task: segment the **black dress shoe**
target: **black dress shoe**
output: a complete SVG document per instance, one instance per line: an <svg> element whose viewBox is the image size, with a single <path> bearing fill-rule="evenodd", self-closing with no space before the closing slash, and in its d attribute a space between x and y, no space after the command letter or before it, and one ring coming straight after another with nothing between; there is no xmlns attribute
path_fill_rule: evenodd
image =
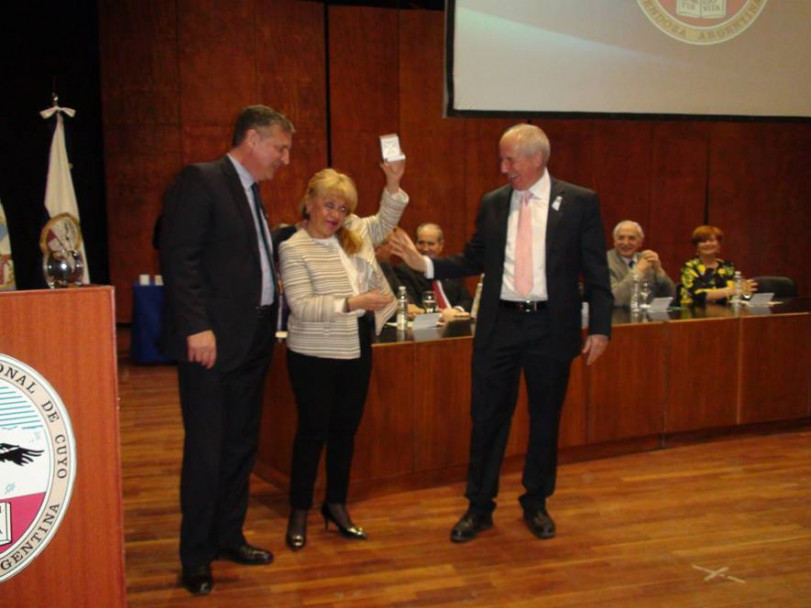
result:
<svg viewBox="0 0 811 608"><path fill-rule="evenodd" d="M549 539L554 537L556 533L556 528L555 523L544 507L537 509L525 509L523 517L528 527L533 534L539 538L544 539Z"/></svg>
<svg viewBox="0 0 811 608"><path fill-rule="evenodd" d="M457 543L463 543L472 540L482 531L492 528L493 523L491 514L478 514L468 511L457 523L452 530L451 535L451 541Z"/></svg>
<svg viewBox="0 0 811 608"><path fill-rule="evenodd" d="M235 548L227 549L221 549L218 554L218 558L245 565L265 565L273 562L273 554L269 551L245 543Z"/></svg>
<svg viewBox="0 0 811 608"><path fill-rule="evenodd" d="M213 587L213 580L210 565L205 565L192 568L184 568L182 572L181 580L183 587L193 595L206 595L210 593Z"/></svg>

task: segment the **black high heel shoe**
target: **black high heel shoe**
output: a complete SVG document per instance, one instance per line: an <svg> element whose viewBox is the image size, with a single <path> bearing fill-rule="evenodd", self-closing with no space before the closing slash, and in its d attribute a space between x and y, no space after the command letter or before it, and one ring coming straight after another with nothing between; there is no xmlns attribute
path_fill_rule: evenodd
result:
<svg viewBox="0 0 811 608"><path fill-rule="evenodd" d="M340 534L346 538L357 540L367 540L367 535L363 529L354 525L345 510L344 505L335 505L338 507L344 509L344 513L347 525L343 525L337 521L330 508L326 502L321 506L321 513L325 523L325 529L328 529L329 522L334 523Z"/></svg>
<svg viewBox="0 0 811 608"><path fill-rule="evenodd" d="M285 543L293 552L303 549L306 544L306 532L308 511L301 509L294 509L290 511L287 530L285 537Z"/></svg>

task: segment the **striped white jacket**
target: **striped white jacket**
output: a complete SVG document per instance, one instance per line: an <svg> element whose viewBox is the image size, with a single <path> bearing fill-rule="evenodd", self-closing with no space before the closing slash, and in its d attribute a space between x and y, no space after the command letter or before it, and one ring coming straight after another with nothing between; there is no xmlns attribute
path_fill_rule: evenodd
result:
<svg viewBox="0 0 811 608"><path fill-rule="evenodd" d="M335 311L336 301L353 296L351 284L337 249L316 243L305 230L300 230L280 245L279 252L281 273L285 296L291 312L288 322L287 348L297 353L324 358L351 359L360 357L360 345L358 333L358 310L347 313ZM378 288L385 293L393 294L375 258L374 249L397 224L409 200L403 189L393 196L384 189L377 215L363 218L351 213L345 220L345 224L362 238L362 248L357 254L372 268ZM377 334L396 309L395 298L383 309L375 312L375 328Z"/></svg>

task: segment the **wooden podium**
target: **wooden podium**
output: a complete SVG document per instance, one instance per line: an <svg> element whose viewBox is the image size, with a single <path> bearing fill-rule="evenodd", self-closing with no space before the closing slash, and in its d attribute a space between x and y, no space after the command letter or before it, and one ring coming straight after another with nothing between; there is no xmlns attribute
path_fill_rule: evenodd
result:
<svg viewBox="0 0 811 608"><path fill-rule="evenodd" d="M63 401L71 421L76 447L76 472L71 499L60 525L45 548L22 570L0 584L0 603L4 606L101 606L108 607L125 606L125 590L122 501L118 414L118 386L115 335L114 290L110 287L86 287L69 289L8 292L0 293L0 352L19 360L34 369L52 385ZM0 462L0 479L5 466L15 465Z"/></svg>

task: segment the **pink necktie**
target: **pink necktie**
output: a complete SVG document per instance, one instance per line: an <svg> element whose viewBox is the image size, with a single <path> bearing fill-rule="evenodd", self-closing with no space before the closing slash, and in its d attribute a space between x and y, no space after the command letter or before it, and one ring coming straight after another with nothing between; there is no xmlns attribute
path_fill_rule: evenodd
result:
<svg viewBox="0 0 811 608"><path fill-rule="evenodd" d="M514 265L515 277L514 281L516 292L522 297L528 299L531 291L533 282L532 261L532 245L531 212L528 204L533 194L529 191L525 191L521 196L519 207L518 221L515 248L515 258Z"/></svg>

